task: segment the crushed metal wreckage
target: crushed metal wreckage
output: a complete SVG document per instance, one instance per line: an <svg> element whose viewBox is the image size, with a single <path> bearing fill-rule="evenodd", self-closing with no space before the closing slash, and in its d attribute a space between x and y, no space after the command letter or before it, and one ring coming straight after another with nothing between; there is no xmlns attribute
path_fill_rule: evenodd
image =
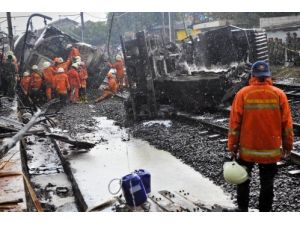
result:
<svg viewBox="0 0 300 225"><path fill-rule="evenodd" d="M221 28L205 32L200 34L195 38L190 37L182 43L181 50L175 43L165 43L156 36L149 36L143 32L137 32L134 40L125 41L121 38L122 47L128 78L130 84L130 98L126 104L128 116L132 118L152 118L158 116L160 107L168 105L174 108L174 110L182 110L190 112L198 112L207 109L213 109L223 105L229 104L236 92L248 82L249 74L249 64L259 59L264 60L268 60L268 52L260 50L262 46L267 46L267 38L265 32L259 29L243 29L231 26Z"/></svg>

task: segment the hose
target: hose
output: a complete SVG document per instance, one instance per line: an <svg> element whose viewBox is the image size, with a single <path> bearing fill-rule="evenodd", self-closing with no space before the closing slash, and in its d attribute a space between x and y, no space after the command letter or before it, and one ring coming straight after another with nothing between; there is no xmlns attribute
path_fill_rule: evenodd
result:
<svg viewBox="0 0 300 225"><path fill-rule="evenodd" d="M108 185L108 189L109 193L113 195L117 195L120 191L122 187L121 183L121 179L117 178L115 178L111 180ZM119 181L119 185L120 185L119 189L115 192L112 192L111 189L111 184L115 181Z"/></svg>

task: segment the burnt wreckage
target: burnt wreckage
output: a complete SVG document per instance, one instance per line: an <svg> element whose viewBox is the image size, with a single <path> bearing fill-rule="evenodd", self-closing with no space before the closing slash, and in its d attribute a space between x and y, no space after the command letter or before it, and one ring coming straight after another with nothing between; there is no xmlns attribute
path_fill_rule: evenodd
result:
<svg viewBox="0 0 300 225"><path fill-rule="evenodd" d="M101 68L105 67L104 60L105 62L105 56L100 50L93 46L85 43L80 42L74 38L67 34L52 26L49 26L45 28L34 32L28 30L25 46L25 50L26 51L22 52L22 48L24 41L25 35L21 36L17 41L15 45L15 53L19 60L22 56L24 61L24 66L23 70L30 69L32 65L38 65L39 68L42 68L43 62L47 61L52 62L53 58L57 57L61 57L66 60L70 51L65 47L69 44L72 44L79 49L82 59L86 64L88 71L91 76L88 78L94 81L88 83L95 85L95 87L101 83L105 76L105 71L101 70ZM100 73L101 79L98 78Z"/></svg>
<svg viewBox="0 0 300 225"><path fill-rule="evenodd" d="M264 31L260 29L243 29L233 26L227 26L201 33L195 38L189 37L181 43L181 48L172 42L166 43L158 37L154 36L148 36L143 32L137 32L135 40L124 41L121 36L121 41L128 79L130 86L130 96L128 100L125 104L128 116L135 119L156 117L167 108L175 110L197 113L206 110L215 109L221 106L229 105L235 94L238 90L247 84L249 77L249 65L257 60L268 60L267 37Z"/></svg>

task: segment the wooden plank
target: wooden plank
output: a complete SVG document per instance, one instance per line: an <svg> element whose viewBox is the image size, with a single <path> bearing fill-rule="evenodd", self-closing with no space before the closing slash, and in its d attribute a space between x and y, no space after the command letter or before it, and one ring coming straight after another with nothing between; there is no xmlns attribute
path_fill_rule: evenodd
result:
<svg viewBox="0 0 300 225"><path fill-rule="evenodd" d="M150 198L153 202L159 206L163 211L170 212L182 212L183 210L183 208L179 205L171 201L160 194L158 193L151 193Z"/></svg>
<svg viewBox="0 0 300 225"><path fill-rule="evenodd" d="M179 205L184 211L193 212L202 211L199 207L192 202L187 200L188 199L183 198L174 192L166 191L167 190L165 190L159 191L160 194L175 204Z"/></svg>

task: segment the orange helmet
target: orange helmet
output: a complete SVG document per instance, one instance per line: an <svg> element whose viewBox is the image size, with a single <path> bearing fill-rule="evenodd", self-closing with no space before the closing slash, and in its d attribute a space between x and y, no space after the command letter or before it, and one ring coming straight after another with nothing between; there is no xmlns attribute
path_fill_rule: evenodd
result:
<svg viewBox="0 0 300 225"><path fill-rule="evenodd" d="M113 78L113 74L111 72L107 74L107 78L109 79Z"/></svg>

